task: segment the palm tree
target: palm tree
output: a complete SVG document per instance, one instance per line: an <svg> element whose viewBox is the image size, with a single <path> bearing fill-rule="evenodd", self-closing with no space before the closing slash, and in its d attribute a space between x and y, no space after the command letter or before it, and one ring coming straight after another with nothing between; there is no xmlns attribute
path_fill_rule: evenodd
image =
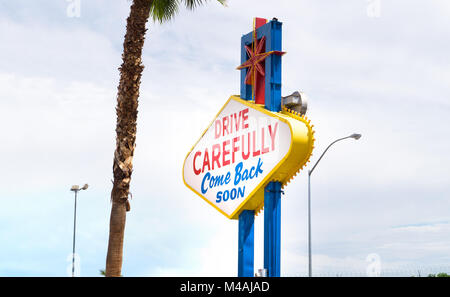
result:
<svg viewBox="0 0 450 297"><path fill-rule="evenodd" d="M122 64L120 68L120 79L118 90L116 112L117 116L116 131L116 145L113 164L113 186L111 194L112 206L110 220L110 229L105 276L121 276L123 249L123 242L126 216L126 212L130 210L128 198L133 165L132 164L135 145L139 90L142 72L144 68L141 57L146 33L146 24L150 16L156 21L162 23L173 18L182 3L189 9L193 9L203 4L208 0L133 0L127 20L124 48L122 56ZM224 6L226 0L218 0Z"/></svg>

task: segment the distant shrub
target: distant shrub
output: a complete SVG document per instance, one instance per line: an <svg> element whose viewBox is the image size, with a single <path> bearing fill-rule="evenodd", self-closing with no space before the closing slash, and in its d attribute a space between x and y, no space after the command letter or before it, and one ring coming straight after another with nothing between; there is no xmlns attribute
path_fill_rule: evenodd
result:
<svg viewBox="0 0 450 297"><path fill-rule="evenodd" d="M450 274L445 273L441 272L442 273L434 274L429 274L428 277L450 277Z"/></svg>

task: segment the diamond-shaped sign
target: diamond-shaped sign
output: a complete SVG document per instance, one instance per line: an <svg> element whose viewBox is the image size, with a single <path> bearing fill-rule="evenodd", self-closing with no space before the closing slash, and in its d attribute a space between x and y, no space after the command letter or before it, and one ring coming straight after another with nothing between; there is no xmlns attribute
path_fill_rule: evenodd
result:
<svg viewBox="0 0 450 297"><path fill-rule="evenodd" d="M298 115L286 111L279 113L271 112L260 106L232 95L188 154L185 160L183 168L183 178L186 185L216 209L229 218L236 219L243 209L260 210L263 204L264 188L270 181L279 181L285 184L308 160L313 147L313 133L308 121Z"/></svg>

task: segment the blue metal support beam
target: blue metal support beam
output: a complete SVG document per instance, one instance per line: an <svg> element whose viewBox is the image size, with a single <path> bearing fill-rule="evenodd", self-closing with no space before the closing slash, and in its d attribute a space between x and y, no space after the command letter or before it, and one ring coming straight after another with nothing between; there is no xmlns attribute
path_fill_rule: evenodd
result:
<svg viewBox="0 0 450 297"><path fill-rule="evenodd" d="M254 216L255 214L253 210L244 210L239 216L239 224L238 247L238 277L250 277L254 276Z"/></svg>
<svg viewBox="0 0 450 297"><path fill-rule="evenodd" d="M281 65L282 57L278 55L271 55L266 59L265 70L266 75L265 78L265 107L269 110L275 112L281 111L281 72L282 70ZM266 39L266 51L282 51L282 23L275 20L273 20L268 23L271 27L267 29L271 32Z"/></svg>
<svg viewBox="0 0 450 297"><path fill-rule="evenodd" d="M265 187L264 202L264 267L267 271L267 276L272 277L280 277L280 256L281 222L281 183L277 182L271 182Z"/></svg>
<svg viewBox="0 0 450 297"><path fill-rule="evenodd" d="M280 249L281 217L281 183L277 182L271 182L265 187L264 202L264 266L267 270L267 276L277 277L280 276ZM253 232L254 212L244 214L245 210L239 217L239 276L253 276L254 251L253 246L254 237ZM265 65L265 105L266 109L275 112L281 111L281 56L277 55L271 55L266 58ZM256 29L257 40L266 36L266 51L282 51L282 23L275 19ZM245 100L252 100L252 93L251 86L245 84L245 77L247 73L247 68L241 69L241 80L240 97ZM244 45L250 45L253 41L253 31L241 37L241 64L245 62L248 58ZM251 236L244 235L251 233Z"/></svg>
<svg viewBox="0 0 450 297"><path fill-rule="evenodd" d="M281 222L281 183L277 182L271 182L265 187L264 202L264 268L267 269L267 276L272 277L280 277L280 271ZM266 59L265 70L266 75L265 90L265 108L274 112L281 112L281 56L275 55L271 55ZM278 51L282 51L282 23L272 19L267 25L269 25L268 31L270 32L266 38L266 50L270 51L274 50Z"/></svg>

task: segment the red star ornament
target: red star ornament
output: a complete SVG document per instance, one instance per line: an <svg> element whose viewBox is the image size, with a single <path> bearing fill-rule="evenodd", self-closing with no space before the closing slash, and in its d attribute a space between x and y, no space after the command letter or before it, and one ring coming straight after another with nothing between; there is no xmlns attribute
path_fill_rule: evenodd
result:
<svg viewBox="0 0 450 297"><path fill-rule="evenodd" d="M256 87L256 73L262 76L265 76L265 71L263 65L265 58L272 54L280 55L281 56L285 54L285 52L279 51L275 51L263 52L264 47L266 38L264 36L259 40L256 39L256 33L254 30L254 41L251 49L249 46L245 46L249 59L241 65L236 68L239 70L249 68L246 75L245 79L245 83L252 86L252 95L253 99L255 96L254 92Z"/></svg>

